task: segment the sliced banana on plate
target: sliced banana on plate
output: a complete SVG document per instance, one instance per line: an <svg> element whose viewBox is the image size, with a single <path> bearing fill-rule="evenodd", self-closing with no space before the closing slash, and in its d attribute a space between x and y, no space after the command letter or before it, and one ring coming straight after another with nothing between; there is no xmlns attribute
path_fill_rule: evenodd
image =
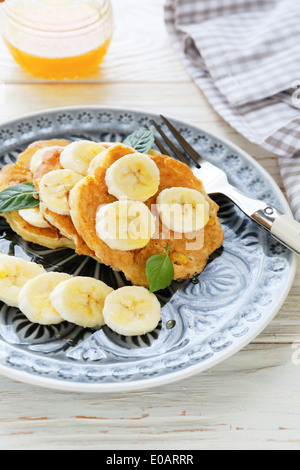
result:
<svg viewBox="0 0 300 470"><path fill-rule="evenodd" d="M148 208L144 203L137 201L117 201L113 203L102 206L98 210L96 216L96 231L99 238L107 244L113 250L127 251L139 249L145 247L149 242L156 229L154 217Z"/></svg>
<svg viewBox="0 0 300 470"><path fill-rule="evenodd" d="M32 262L26 261L20 258L3 254L0 254L0 300L9 306L18 307L18 297L19 293L23 287L28 281L45 272L44 268L42 266Z"/></svg>
<svg viewBox="0 0 300 470"><path fill-rule="evenodd" d="M126 197L130 200L144 202L157 193L160 182L160 173L158 167L150 157L144 154L138 153L134 153L120 158L107 169L105 178L109 193L119 199Z"/></svg>
<svg viewBox="0 0 300 470"><path fill-rule="evenodd" d="M87 175L90 163L96 156L104 151L105 147L101 143L85 140L73 142L64 148L60 156L60 162L63 168L71 170L83 176Z"/></svg>
<svg viewBox="0 0 300 470"><path fill-rule="evenodd" d="M94 175L97 168L102 166L104 162L108 152L108 148L97 155L91 162L88 168L87 174L88 176L92 176Z"/></svg>
<svg viewBox="0 0 300 470"><path fill-rule="evenodd" d="M48 173L43 176L39 184L39 191L40 197L44 205L51 211L61 215L69 215L70 211L68 197L71 190L83 177L79 174L71 170L55 170Z"/></svg>
<svg viewBox="0 0 300 470"><path fill-rule="evenodd" d="M178 187L163 190L157 198L157 206L160 218L163 224L171 230L180 233L191 233L203 229L209 221L210 213L209 215L210 207L208 202L205 198L199 191L193 189Z"/></svg>
<svg viewBox="0 0 300 470"><path fill-rule="evenodd" d="M59 146L53 146L49 147L45 147L36 151L31 160L30 165L30 169L33 175L39 166L43 161L44 157L52 151L54 152L56 150L60 150L63 148Z"/></svg>
<svg viewBox="0 0 300 470"><path fill-rule="evenodd" d="M50 272L42 274L27 282L20 291L18 297L18 302L19 308L29 321L43 325L52 325L62 323L64 320L54 308L50 300L50 295L51 293L59 283L71 278L69 274L54 272Z"/></svg>
<svg viewBox="0 0 300 470"><path fill-rule="evenodd" d="M19 214L22 218L24 220L31 225L35 227L42 228L49 228L51 227L47 221L46 221L41 212L39 206L36 207L27 209L23 209L18 211Z"/></svg>
<svg viewBox="0 0 300 470"><path fill-rule="evenodd" d="M103 315L105 322L112 330L121 335L128 336L133 336L142 335L152 331L157 327L161 318L161 306L156 296L143 287L127 286L116 290L107 296L104 304Z"/></svg>
<svg viewBox="0 0 300 470"><path fill-rule="evenodd" d="M55 310L67 321L86 328L94 328L102 326L104 322L102 311L106 297L114 290L101 281L93 278L78 276L65 281L58 285L50 295L50 299Z"/></svg>

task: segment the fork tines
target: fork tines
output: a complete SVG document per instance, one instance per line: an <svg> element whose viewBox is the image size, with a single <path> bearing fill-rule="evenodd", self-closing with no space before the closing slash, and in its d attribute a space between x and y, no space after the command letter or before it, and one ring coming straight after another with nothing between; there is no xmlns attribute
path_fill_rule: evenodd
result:
<svg viewBox="0 0 300 470"><path fill-rule="evenodd" d="M166 135L159 125L153 120L151 121L154 126L164 141L170 148L173 151L177 158L181 160L182 162L191 166L191 160L197 168L201 168L200 164L199 164L198 160L201 160L201 157L182 136L170 122L168 119L161 115L161 117L167 126L172 134L176 139L189 156L191 158L187 158L177 147ZM158 139L155 139L156 144L162 153L167 154L166 150Z"/></svg>

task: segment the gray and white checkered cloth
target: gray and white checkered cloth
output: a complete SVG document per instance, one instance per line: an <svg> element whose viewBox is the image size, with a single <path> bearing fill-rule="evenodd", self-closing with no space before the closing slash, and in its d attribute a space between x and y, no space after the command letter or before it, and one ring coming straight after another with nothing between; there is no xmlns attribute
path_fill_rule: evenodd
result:
<svg viewBox="0 0 300 470"><path fill-rule="evenodd" d="M165 21L174 46L187 70L197 85L201 88L216 111L233 127L252 142L278 155L281 172L286 191L296 218L300 221L300 59L299 51L300 37L300 0L166 0L165 9Z"/></svg>

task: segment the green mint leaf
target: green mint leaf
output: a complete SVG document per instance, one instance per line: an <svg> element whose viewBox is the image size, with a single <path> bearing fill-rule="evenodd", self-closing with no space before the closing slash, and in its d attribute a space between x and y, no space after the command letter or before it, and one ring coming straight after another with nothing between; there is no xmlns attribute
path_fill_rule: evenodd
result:
<svg viewBox="0 0 300 470"><path fill-rule="evenodd" d="M142 128L138 128L134 133L130 135L125 139L123 143L135 149L137 152L147 154L147 153L153 146L155 139L153 131L150 129Z"/></svg>
<svg viewBox="0 0 300 470"><path fill-rule="evenodd" d="M151 257L147 260L146 267L146 273L149 285L149 289L151 293L164 289L169 286L172 282L174 278L174 267L172 262L169 256L169 251L170 247L169 246L166 255L155 255Z"/></svg>
<svg viewBox="0 0 300 470"><path fill-rule="evenodd" d="M27 182L29 183L22 183L9 187L1 192L0 193L0 215L5 213L23 209L32 208L38 206L40 201L37 195L35 187L33 183Z"/></svg>

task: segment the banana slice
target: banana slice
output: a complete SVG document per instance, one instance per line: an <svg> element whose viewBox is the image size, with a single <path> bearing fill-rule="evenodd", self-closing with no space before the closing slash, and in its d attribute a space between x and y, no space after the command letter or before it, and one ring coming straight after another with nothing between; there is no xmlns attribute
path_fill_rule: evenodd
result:
<svg viewBox="0 0 300 470"><path fill-rule="evenodd" d="M60 162L63 168L71 170L83 176L87 175L90 163L99 153L101 153L106 149L103 144L91 141L85 140L80 140L72 143L65 147L60 156Z"/></svg>
<svg viewBox="0 0 300 470"><path fill-rule="evenodd" d="M109 193L119 199L126 197L131 200L144 202L157 193L160 182L160 173L158 168L152 159L147 155L139 153L134 153L121 158L114 163L107 169L105 178Z"/></svg>
<svg viewBox="0 0 300 470"><path fill-rule="evenodd" d="M128 286L116 290L107 296L104 304L103 315L106 324L114 331L121 335L128 336L134 336L141 335L153 331L157 326L161 318L161 306L155 295L150 293L146 288L142 287Z"/></svg>
<svg viewBox="0 0 300 470"><path fill-rule="evenodd" d="M189 188L174 187L161 192L157 198L157 207L162 223L174 232L183 233L191 233L203 229L209 221L210 213L209 215L210 207L208 202L200 192Z"/></svg>
<svg viewBox="0 0 300 470"><path fill-rule="evenodd" d="M39 184L39 191L40 197L44 205L50 210L61 215L70 215L70 210L68 200L69 193L71 190L83 177L71 170L54 170L44 175Z"/></svg>
<svg viewBox="0 0 300 470"><path fill-rule="evenodd" d="M104 321L102 313L105 298L114 290L101 281L87 277L81 277L79 276L63 282L57 286L51 294L50 299L54 308L65 320L85 328L95 328L104 325Z"/></svg>
<svg viewBox="0 0 300 470"><path fill-rule="evenodd" d="M64 320L54 308L50 300L50 294L58 284L71 278L71 276L64 273L51 272L42 274L27 282L21 290L18 296L18 302L19 308L29 321L43 325L52 325L62 323Z"/></svg>
<svg viewBox="0 0 300 470"><path fill-rule="evenodd" d="M35 227L42 228L49 228L51 227L45 219L42 214L40 210L39 206L36 207L28 209L23 209L18 211L19 214L22 218L24 220L31 225Z"/></svg>
<svg viewBox="0 0 300 470"><path fill-rule="evenodd" d="M36 151L31 160L30 165L30 169L32 173L33 174L34 174L38 167L43 161L44 157L49 153L56 150L60 150L63 148L59 146L52 146L50 147L45 147Z"/></svg>
<svg viewBox="0 0 300 470"><path fill-rule="evenodd" d="M150 156L157 156L162 154L154 149L151 149L146 153Z"/></svg>
<svg viewBox="0 0 300 470"><path fill-rule="evenodd" d="M106 156L108 152L108 148L97 155L91 162L88 169L87 175L89 176L93 176L97 168L102 166L105 160Z"/></svg>
<svg viewBox="0 0 300 470"><path fill-rule="evenodd" d="M44 268L42 266L32 262L26 261L20 258L3 254L0 254L0 300L9 306L18 307L18 297L19 293L23 287L28 281L45 272Z"/></svg>
<svg viewBox="0 0 300 470"><path fill-rule="evenodd" d="M149 242L155 231L155 218L144 203L137 201L125 201L119 201L99 207L96 216L96 231L99 238L107 244L113 250L127 251L139 249L145 247Z"/></svg>

